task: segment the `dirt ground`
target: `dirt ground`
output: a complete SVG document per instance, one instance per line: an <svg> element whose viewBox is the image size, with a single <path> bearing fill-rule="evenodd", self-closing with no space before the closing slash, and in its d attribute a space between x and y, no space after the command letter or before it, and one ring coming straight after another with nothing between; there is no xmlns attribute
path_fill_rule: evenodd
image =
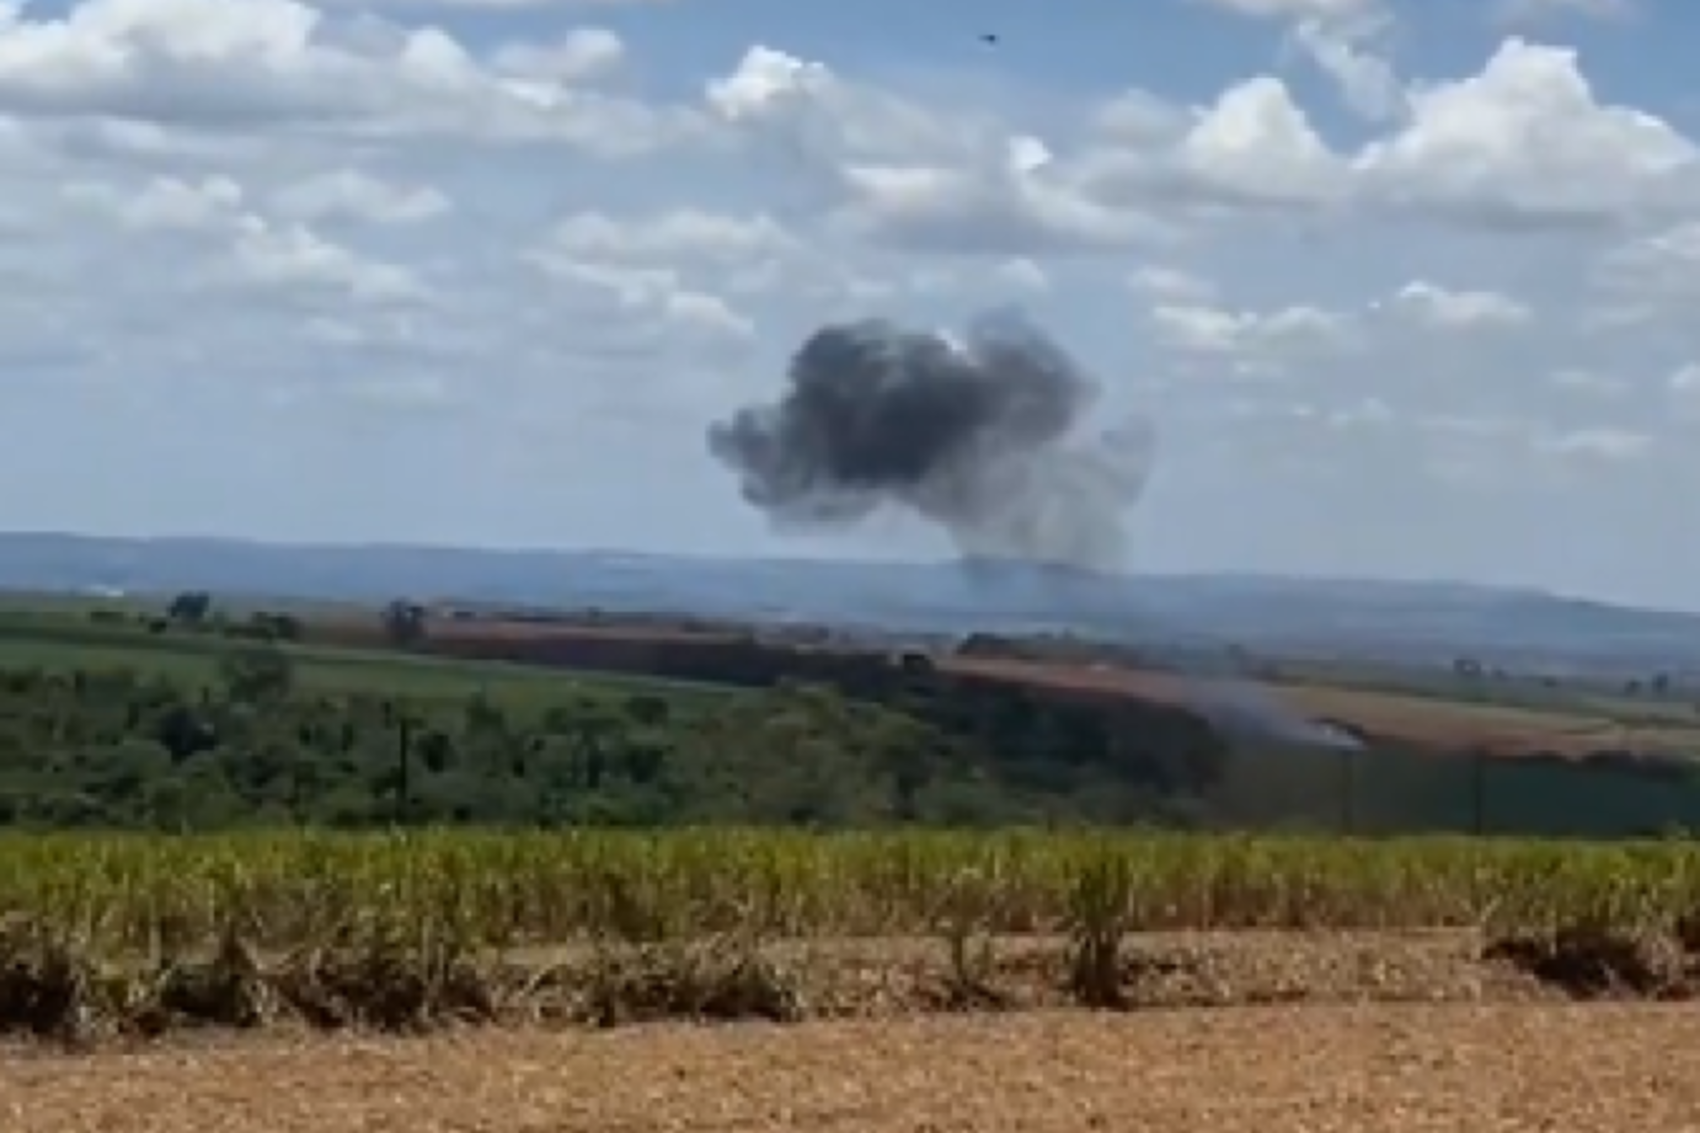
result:
<svg viewBox="0 0 1700 1133"><path fill-rule="evenodd" d="M1700 1013L1691 1006L1571 1006L1526 1004L1266 1007L1102 1015L1065 1012L799 1026L655 1027L591 1034L491 1030L423 1040L255 1040L81 1056L0 1052L0 1128L38 1133L307 1133L531 1133L806 1130L869 1133L1028 1130L1074 1133L1097 1129L1223 1133L1561 1130L1572 1133L1700 1129Z"/></svg>

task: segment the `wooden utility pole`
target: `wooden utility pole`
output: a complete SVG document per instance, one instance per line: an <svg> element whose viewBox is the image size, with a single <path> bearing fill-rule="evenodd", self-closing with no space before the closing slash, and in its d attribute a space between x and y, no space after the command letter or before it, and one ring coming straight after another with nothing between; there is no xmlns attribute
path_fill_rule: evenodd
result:
<svg viewBox="0 0 1700 1133"><path fill-rule="evenodd" d="M1486 833L1486 776L1488 768L1488 755L1483 749L1477 748L1472 751L1471 791L1472 827L1475 836L1480 837Z"/></svg>
<svg viewBox="0 0 1700 1133"><path fill-rule="evenodd" d="M1355 748L1349 744L1342 744L1340 748L1340 782L1341 786L1340 809L1341 834L1349 836L1355 832L1356 819L1355 812L1355 790L1354 757L1357 753Z"/></svg>
<svg viewBox="0 0 1700 1133"><path fill-rule="evenodd" d="M411 760L412 720L404 713L397 713L397 784L395 796L394 824L398 826L406 825L410 817L411 785Z"/></svg>

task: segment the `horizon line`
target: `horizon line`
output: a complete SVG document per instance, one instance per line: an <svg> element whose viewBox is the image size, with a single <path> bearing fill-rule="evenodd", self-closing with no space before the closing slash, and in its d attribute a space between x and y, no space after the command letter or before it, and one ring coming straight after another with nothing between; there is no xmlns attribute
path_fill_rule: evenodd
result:
<svg viewBox="0 0 1700 1133"><path fill-rule="evenodd" d="M292 539L236 534L175 531L150 534L112 533L58 529L0 529L0 540L34 539L127 544L215 544L281 551L411 552L534 557L600 557L718 563L728 565L760 565L820 567L946 569L971 565L974 561L1043 570L1071 571L1104 580L1157 581L1218 580L1348 586L1356 585L1469 590L1643 612L1693 614L1700 610L1642 604L1563 591L1533 584L1480 581L1450 577L1334 574L1217 568L1186 571L1106 570L1050 561L991 556L893 558L808 556L799 554L742 555L690 550L669 551L601 546L570 546L531 544L472 544L432 541L382 540Z"/></svg>

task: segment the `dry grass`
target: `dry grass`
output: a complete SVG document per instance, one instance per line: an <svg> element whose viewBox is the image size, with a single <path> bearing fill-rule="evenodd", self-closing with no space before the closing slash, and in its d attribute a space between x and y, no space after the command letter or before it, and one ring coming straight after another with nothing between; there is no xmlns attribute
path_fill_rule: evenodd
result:
<svg viewBox="0 0 1700 1133"><path fill-rule="evenodd" d="M0 1031L80 1042L198 1028L286 1026L420 1030L466 1022L615 1024L678 1018L809 1019L898 1015L943 1010L1473 998L1501 994L1505 976L1582 996L1693 997L1700 993L1700 858L1691 842L1596 845L1450 840L1360 841L1045 833L810 836L769 832L509 834L433 831L384 838L276 833L223 839L51 838L0 840L0 907Z"/></svg>
<svg viewBox="0 0 1700 1133"><path fill-rule="evenodd" d="M486 960L398 951L319 952L264 959L231 940L218 951L150 970L102 965L50 945L0 961L0 1034L84 1051L209 1034L341 1032L422 1034L475 1027L600 1029L675 1022L799 1024L832 1020L896 1020L943 1014L1003 1014L1079 1007L1133 1011L1299 1004L1557 1002L1567 998L1624 1001L1693 1000L1700 991L1700 961L1693 942L1668 935L1575 929L1488 939L1468 931L1150 934L1117 940L1101 953L1076 940L988 937L958 952L924 939L771 942L759 948L698 941L657 946L535 949Z"/></svg>
<svg viewBox="0 0 1700 1133"><path fill-rule="evenodd" d="M1355 1133L1456 1130L1480 1133L1557 1129L1570 1133L1689 1128L1700 1109L1700 1016L1690 1008L1521 1006L1292 1007L1106 1016L1070 1013L708 1030L668 1026L591 1035L493 1031L412 1041L344 1039L284 1043L269 1039L73 1059L43 1055L0 1058L0 1127L37 1133L342 1133L529 1133L806 1130L845 1133L1116 1129L1226 1133Z"/></svg>

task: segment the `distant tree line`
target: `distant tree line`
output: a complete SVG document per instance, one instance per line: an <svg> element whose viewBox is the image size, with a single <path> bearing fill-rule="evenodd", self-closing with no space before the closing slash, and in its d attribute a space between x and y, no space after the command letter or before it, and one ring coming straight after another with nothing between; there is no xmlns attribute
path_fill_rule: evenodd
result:
<svg viewBox="0 0 1700 1133"><path fill-rule="evenodd" d="M174 631L196 634L209 634L236 640L260 642L297 642L303 638L303 624L299 618L290 614L265 611L253 611L241 617L234 617L216 608L210 594L204 591L187 591L175 595L162 613L104 608L97 608L89 612L88 619L92 624L108 626L138 625L159 636Z"/></svg>

